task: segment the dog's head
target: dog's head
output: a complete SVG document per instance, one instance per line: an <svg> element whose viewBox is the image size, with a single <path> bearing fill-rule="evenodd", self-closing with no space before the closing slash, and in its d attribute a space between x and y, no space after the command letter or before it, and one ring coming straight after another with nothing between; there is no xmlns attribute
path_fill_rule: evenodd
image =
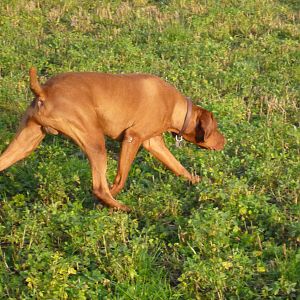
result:
<svg viewBox="0 0 300 300"><path fill-rule="evenodd" d="M183 135L185 139L195 144L204 149L213 150L223 150L226 142L224 136L220 133L218 129L217 122L212 113L202 108L197 107L196 115L193 119L193 130Z"/></svg>

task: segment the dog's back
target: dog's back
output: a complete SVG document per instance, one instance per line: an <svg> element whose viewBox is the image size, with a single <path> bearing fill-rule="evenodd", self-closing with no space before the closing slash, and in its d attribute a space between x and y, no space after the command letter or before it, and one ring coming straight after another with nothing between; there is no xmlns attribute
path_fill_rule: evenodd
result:
<svg viewBox="0 0 300 300"><path fill-rule="evenodd" d="M145 74L139 74L117 75L92 72L84 72L80 73L63 73L48 80L42 87L44 95L44 116L51 114L53 118L67 119L69 114L64 112L72 110L72 118L77 115L78 120L89 122L94 119L102 129L104 134L112 138L116 139L121 135L123 131L130 127L134 124L141 127L146 135L152 135L156 132L158 134L167 130L170 125L170 121L174 106L177 100L183 97L176 89L158 77Z"/></svg>

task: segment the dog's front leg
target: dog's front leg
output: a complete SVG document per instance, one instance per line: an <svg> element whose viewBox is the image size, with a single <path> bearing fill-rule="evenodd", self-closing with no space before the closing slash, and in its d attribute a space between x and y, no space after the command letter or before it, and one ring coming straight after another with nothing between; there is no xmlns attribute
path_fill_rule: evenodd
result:
<svg viewBox="0 0 300 300"><path fill-rule="evenodd" d="M107 155L105 145L105 141L104 136L97 128L93 130L90 128L86 132L79 131L74 128L70 124L67 128L67 135L73 139L80 147L86 154L89 160L91 166L92 174L93 192L96 197L106 206L111 208L128 212L130 210L127 206L120 203L114 199L110 192L106 177L107 165Z"/></svg>
<svg viewBox="0 0 300 300"><path fill-rule="evenodd" d="M126 211L131 211L128 207L120 203L114 199L109 190L108 184L106 178L107 161L106 157L106 153L105 149L101 148L101 149L94 151L89 150L87 153L91 166L92 172L93 188L93 192L96 197L106 206L119 210Z"/></svg>
<svg viewBox="0 0 300 300"><path fill-rule="evenodd" d="M149 139L143 142L143 147L148 151L156 158L163 163L166 167L172 171L178 176L182 176L188 180L192 183L197 183L200 181L200 177L197 175L193 175L189 173L173 155L166 146L165 144L162 136L157 136Z"/></svg>
<svg viewBox="0 0 300 300"><path fill-rule="evenodd" d="M124 138L122 142L119 160L118 167L117 175L116 175L113 186L112 186L110 191L113 196L114 196L124 187L130 168L135 157L141 144L141 139L138 134L131 130L127 130L125 133Z"/></svg>

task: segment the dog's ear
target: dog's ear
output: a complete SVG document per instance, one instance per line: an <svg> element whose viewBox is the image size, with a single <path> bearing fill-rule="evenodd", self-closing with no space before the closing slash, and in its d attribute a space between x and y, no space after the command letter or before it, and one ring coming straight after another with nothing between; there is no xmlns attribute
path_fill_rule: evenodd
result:
<svg viewBox="0 0 300 300"><path fill-rule="evenodd" d="M217 127L216 122L212 113L204 109L199 112L197 120L196 135L196 141L199 142L205 142L211 134L216 128Z"/></svg>

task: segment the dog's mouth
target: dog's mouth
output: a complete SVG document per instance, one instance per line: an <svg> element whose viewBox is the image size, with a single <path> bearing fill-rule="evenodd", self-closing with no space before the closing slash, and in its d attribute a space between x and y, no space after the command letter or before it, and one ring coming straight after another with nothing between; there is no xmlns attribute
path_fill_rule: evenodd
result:
<svg viewBox="0 0 300 300"><path fill-rule="evenodd" d="M223 147L209 147L199 146L200 148L201 149L213 151L222 151L224 149L224 145Z"/></svg>
<svg viewBox="0 0 300 300"><path fill-rule="evenodd" d="M223 149L220 149L206 146L200 146L199 144L199 149L200 147L199 151L200 149L203 150L201 149L213 151L219 151Z"/></svg>
<svg viewBox="0 0 300 300"><path fill-rule="evenodd" d="M201 149L210 150L219 151L223 150L226 143L226 141L223 135L220 134L219 138L217 140L211 141L208 140L207 142L198 143L198 145Z"/></svg>

